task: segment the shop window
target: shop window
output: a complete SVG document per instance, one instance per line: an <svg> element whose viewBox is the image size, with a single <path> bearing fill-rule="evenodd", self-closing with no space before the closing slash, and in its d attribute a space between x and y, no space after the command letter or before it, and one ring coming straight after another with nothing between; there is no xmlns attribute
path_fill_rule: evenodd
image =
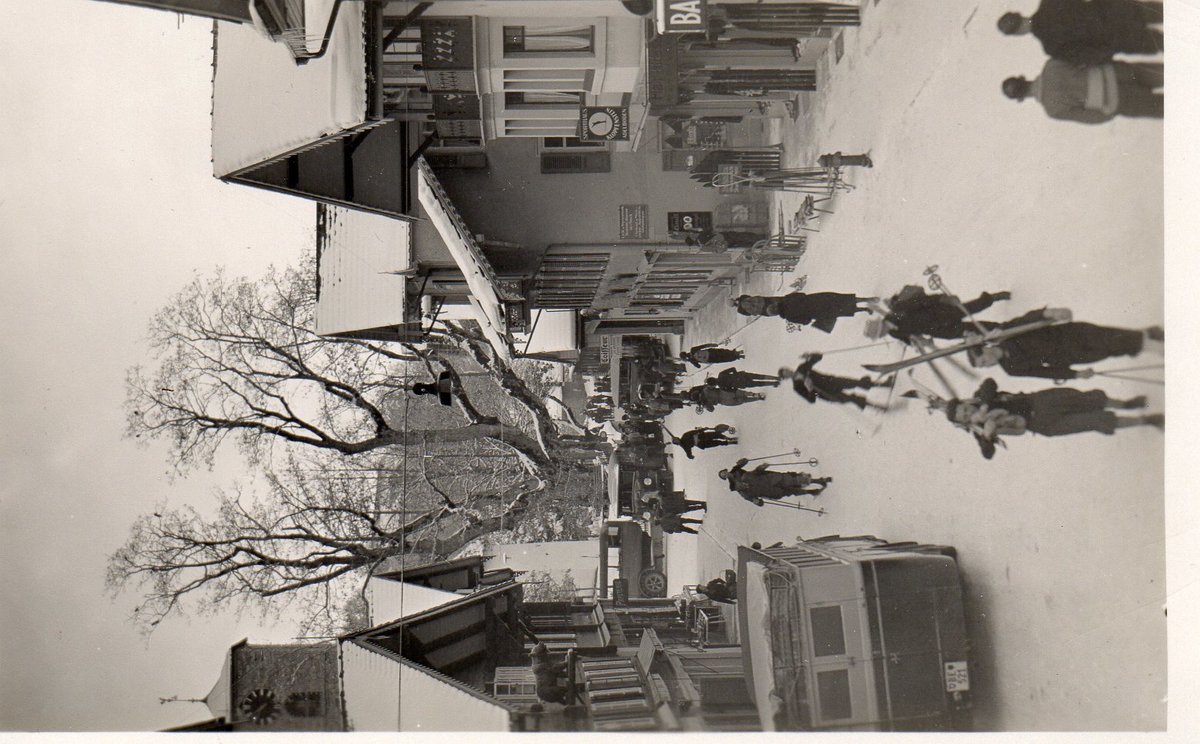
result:
<svg viewBox="0 0 1200 744"><path fill-rule="evenodd" d="M531 107L535 108L548 107L577 107L583 104L583 93L579 91L508 91L504 93L505 108L512 108Z"/></svg>
<svg viewBox="0 0 1200 744"><path fill-rule="evenodd" d="M529 54L534 55L573 53L594 53L595 27L590 25L564 25L539 27L519 26L503 26L503 51L506 56Z"/></svg>
<svg viewBox="0 0 1200 744"><path fill-rule="evenodd" d="M559 137L542 137L542 143L543 149L556 149L577 148L600 149L606 148L603 143L584 141L574 136L561 136Z"/></svg>
<svg viewBox="0 0 1200 744"><path fill-rule="evenodd" d="M611 170L610 154L606 151L570 153L546 152L541 154L541 173L546 174L593 173L605 173Z"/></svg>

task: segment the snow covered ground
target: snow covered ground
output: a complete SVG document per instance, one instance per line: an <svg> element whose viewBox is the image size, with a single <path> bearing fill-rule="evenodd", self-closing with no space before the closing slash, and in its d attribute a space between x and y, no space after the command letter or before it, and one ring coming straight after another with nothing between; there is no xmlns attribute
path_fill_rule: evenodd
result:
<svg viewBox="0 0 1200 744"><path fill-rule="evenodd" d="M672 432L724 421L742 430L742 447L699 451L695 461L675 457L677 482L693 498L708 499L710 510L700 537L677 536L669 545L673 578L694 564L688 584L731 566L734 545L843 533L951 544L959 549L975 653L972 681L979 729L1012 731L1162 729L1166 724L1166 633L1162 433L1146 428L1047 439L1026 434L986 462L970 437L897 396L913 384L904 375L886 415L859 412L849 406L809 405L785 387L769 393L767 401L702 416L685 410L667 420ZM794 276L756 275L742 291L783 292L797 276L808 275L807 288L887 296L906 284L922 284L924 267L936 263L950 288L965 298L986 290L1014 293L984 316L1001 320L1044 305L1072 308L1078 320L1135 328L1163 322L1162 122L1126 119L1096 126L1049 120L1036 102L1013 103L999 92L1005 76L1038 74L1044 61L1036 40L1003 37L994 27L1001 12L1033 2L864 1L863 26L845 31L843 58L828 54L821 88L784 132L789 162L809 164L823 151L870 152L877 167L847 172L856 189L837 198ZM822 499L827 516L751 505L730 492L715 473L735 460L792 449L820 458L819 473L836 478ZM785 333L783 320L762 318L732 337L748 351L742 369L772 373L810 350L837 350L864 344L862 317L841 321L834 333ZM724 338L744 324L729 308L713 305L689 329L685 345ZM828 355L821 369L858 377L861 363L895 360L901 351L895 345ZM1163 410L1163 386L1097 377L1076 387L1102 387L1114 397L1148 395L1152 410ZM1037 390L1050 382L996 375L1004 390ZM980 382L941 364L960 395L970 394ZM1161 363L1160 357L1097 364L1099 369ZM920 368L914 379L944 395L929 368ZM800 198L789 194L778 198L786 218L795 212ZM1139 373L1162 379L1161 369Z"/></svg>

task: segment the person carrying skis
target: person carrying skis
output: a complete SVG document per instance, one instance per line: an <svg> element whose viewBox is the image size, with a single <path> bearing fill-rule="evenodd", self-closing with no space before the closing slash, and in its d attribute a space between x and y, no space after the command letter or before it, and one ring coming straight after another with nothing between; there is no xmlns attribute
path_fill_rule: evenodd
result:
<svg viewBox="0 0 1200 744"><path fill-rule="evenodd" d="M985 459L992 459L1000 436L1018 436L1028 432L1045 436L1059 436L1087 432L1099 432L1110 436L1116 429L1138 426L1153 426L1162 430L1165 422L1163 414L1146 414L1135 416L1118 416L1112 409L1123 410L1143 408L1147 405L1144 396L1123 400L1109 398L1102 390L1083 391L1058 387L1030 393L1013 393L1001 391L993 378L987 378L971 398L936 402L930 405L944 408L948 420L973 433Z"/></svg>
<svg viewBox="0 0 1200 744"><path fill-rule="evenodd" d="M906 344L911 344L914 336L924 336L942 339L960 339L974 327L966 313L973 315L984 311L997 301L1010 299L1010 292L983 293L976 299L961 304L953 297L943 294L928 294L920 286L908 285L887 300L887 311L881 322L869 321L867 335L873 338L879 338L885 333Z"/></svg>
<svg viewBox="0 0 1200 744"><path fill-rule="evenodd" d="M804 355L805 362L794 370L784 367L779 370L780 378L791 378L795 392L810 403L816 403L818 399L836 403L851 403L862 410L869 406L877 408L882 407L871 403L863 396L845 392L852 389L870 389L874 387L886 387L890 385L890 379L874 383L866 376L856 379L828 375L815 371L814 365L823 359L823 355L819 353L808 353Z"/></svg>
<svg viewBox="0 0 1200 744"><path fill-rule="evenodd" d="M1094 373L1091 369L1075 370L1073 365L1099 362L1114 356L1136 356L1148 345L1162 343L1163 330L1156 326L1140 330L1124 329L1071 321L1071 312L1066 309L1051 308L1031 311L1025 315L1002 324L981 324L986 329L998 328L1004 330L1040 320L1068 321L1033 329L990 344L981 344L968 349L971 366L982 367L998 365L1009 375L1039 377L1063 380L1091 377ZM980 338L977 334L967 333L968 341Z"/></svg>

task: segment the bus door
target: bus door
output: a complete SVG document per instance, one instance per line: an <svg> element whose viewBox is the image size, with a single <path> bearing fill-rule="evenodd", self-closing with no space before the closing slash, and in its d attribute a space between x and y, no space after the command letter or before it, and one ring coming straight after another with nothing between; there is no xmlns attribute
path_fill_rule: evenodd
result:
<svg viewBox="0 0 1200 744"><path fill-rule="evenodd" d="M861 588L856 567L839 566L824 568L811 568L802 573L804 624L807 630L813 697L815 701L813 716L816 728L843 727L873 720L877 714L877 707L872 698L869 669L871 663L868 631L864 622Z"/></svg>

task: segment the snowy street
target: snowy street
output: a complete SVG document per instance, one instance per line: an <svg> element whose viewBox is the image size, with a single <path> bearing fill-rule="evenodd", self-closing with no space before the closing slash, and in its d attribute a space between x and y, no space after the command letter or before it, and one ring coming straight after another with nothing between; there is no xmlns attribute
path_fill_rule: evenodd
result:
<svg viewBox="0 0 1200 744"><path fill-rule="evenodd" d="M900 394L918 382L945 397L947 391L926 365L901 375L887 414L801 400L786 382L760 402L700 415L687 408L666 420L671 432L724 422L739 428L742 446L698 451L694 462L673 451L677 487L710 505L701 535L671 537L671 586L707 579L732 566L736 545L842 533L956 546L967 590L968 623L974 647L971 681L978 730L1142 730L1165 728L1167 671L1162 433L1149 427L1049 438L1025 434L987 462L970 436ZM985 291L1013 293L982 316L1003 321L1043 306L1071 308L1076 320L1134 329L1163 323L1162 121L1122 119L1097 126L1050 120L1036 101L1016 103L1001 95L1001 80L1012 75L1037 76L1045 59L1035 39L1003 37L994 26L1002 11L1034 9L1036 2L947 2L940 0L863 0L863 26L846 30L840 62L832 45L819 71L820 88L782 132L789 165L813 164L822 152L870 153L876 167L844 170L855 189L838 195L809 235L808 251L793 275L755 274L740 292L784 295L794 279L807 275L807 289L887 297L906 284L924 285L923 269L936 263L949 288L966 300ZM840 320L834 332L787 333L783 319L765 317L748 325L728 304L712 303L689 328L682 347L727 338L747 353L739 369L772 374L807 351L828 351L820 370L859 378L864 363L896 361L901 344L841 351L873 342L862 335L866 314ZM737 460L795 448L821 461L814 473L835 479L817 503L829 511L824 516L770 506L756 507L729 490L716 472ZM1071 384L1081 390L1101 388L1115 398L1147 395L1150 411L1163 411L1163 385L1098 376ZM939 366L959 396L969 396L983 381L944 363ZM1006 391L1035 391L1054 384L1048 380L1008 377L998 370L992 374ZM1162 358L1150 352L1095 364L1098 370L1161 364ZM776 198L786 222L801 203L797 193ZM1162 369L1130 373L1162 381ZM684 380L684 387L703 381L703 371Z"/></svg>

